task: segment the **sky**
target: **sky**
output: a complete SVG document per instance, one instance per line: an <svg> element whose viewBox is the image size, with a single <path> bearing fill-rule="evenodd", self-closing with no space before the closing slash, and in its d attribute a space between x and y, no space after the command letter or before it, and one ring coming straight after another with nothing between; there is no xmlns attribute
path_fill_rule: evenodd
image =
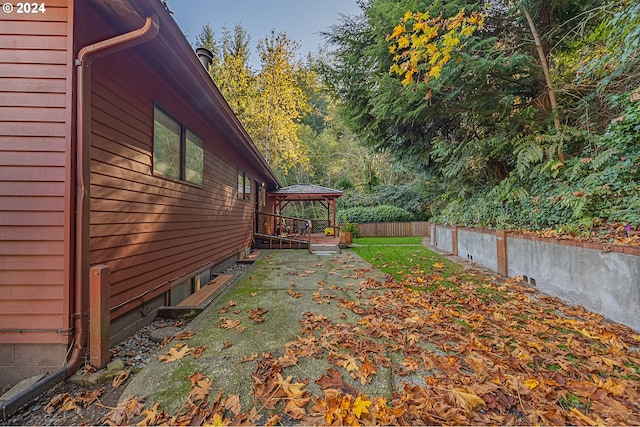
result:
<svg viewBox="0 0 640 427"><path fill-rule="evenodd" d="M326 31L331 25L339 23L339 15L354 15L360 12L355 0L168 0L168 5L176 21L189 41L193 45L203 26L209 23L218 39L221 35L223 25L230 29L240 22L250 35L252 47L251 62L255 63L259 60L256 48L258 41L269 36L272 30L286 33L289 39L297 41L300 46L299 53L301 57L310 52L315 52L325 43L319 32Z"/></svg>

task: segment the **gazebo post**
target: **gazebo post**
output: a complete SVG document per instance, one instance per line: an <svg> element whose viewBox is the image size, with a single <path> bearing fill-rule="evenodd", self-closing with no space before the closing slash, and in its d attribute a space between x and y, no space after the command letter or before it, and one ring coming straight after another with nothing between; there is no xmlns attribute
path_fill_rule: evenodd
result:
<svg viewBox="0 0 640 427"><path fill-rule="evenodd" d="M330 210L331 212L331 205L329 200L327 200L327 219L328 225L329 227L333 227L336 225L333 223L331 223ZM335 230L334 233L335 235Z"/></svg>
<svg viewBox="0 0 640 427"><path fill-rule="evenodd" d="M336 198L334 198L331 200L332 204L331 202L333 209L333 219L334 227L337 227L338 224L336 218L337 213L336 202Z"/></svg>

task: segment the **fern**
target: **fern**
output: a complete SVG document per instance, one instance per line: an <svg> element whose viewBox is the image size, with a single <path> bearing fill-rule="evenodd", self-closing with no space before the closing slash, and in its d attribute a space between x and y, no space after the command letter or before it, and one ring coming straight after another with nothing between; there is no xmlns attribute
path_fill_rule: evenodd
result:
<svg viewBox="0 0 640 427"><path fill-rule="evenodd" d="M516 151L517 158L516 165L516 169L521 177L524 177L529 170L532 164L538 163L542 161L544 157L544 152L541 146L534 143L530 143L530 144L523 146Z"/></svg>
<svg viewBox="0 0 640 427"><path fill-rule="evenodd" d="M610 148L605 150L598 155L592 160L591 165L594 170L601 170L602 166L609 162L612 158L619 151L615 148Z"/></svg>
<svg viewBox="0 0 640 427"><path fill-rule="evenodd" d="M575 181L578 176L580 176L585 166L585 162L581 161L577 161L573 167L572 166L571 171L569 175L569 180L571 181Z"/></svg>

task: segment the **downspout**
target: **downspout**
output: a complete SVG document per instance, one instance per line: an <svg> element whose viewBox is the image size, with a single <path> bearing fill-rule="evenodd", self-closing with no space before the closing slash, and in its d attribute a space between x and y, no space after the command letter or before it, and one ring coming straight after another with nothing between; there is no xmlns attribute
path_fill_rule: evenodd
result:
<svg viewBox="0 0 640 427"><path fill-rule="evenodd" d="M73 347L70 358L65 366L41 379L0 406L0 419L6 419L45 391L74 374L82 365L87 351L88 331L88 304L89 298L87 286L89 282L89 240L90 188L91 84L90 63L97 58L145 43L153 39L159 31L159 20L157 15L153 13L141 28L83 47L78 53L75 63L77 68L76 117L76 217L75 236L76 242L75 265L75 282L72 290L73 312L71 320L73 324Z"/></svg>

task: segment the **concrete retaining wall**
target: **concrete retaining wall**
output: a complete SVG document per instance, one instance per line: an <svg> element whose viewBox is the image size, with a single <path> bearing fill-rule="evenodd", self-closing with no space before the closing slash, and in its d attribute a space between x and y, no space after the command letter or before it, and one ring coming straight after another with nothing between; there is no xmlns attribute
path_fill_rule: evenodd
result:
<svg viewBox="0 0 640 427"><path fill-rule="evenodd" d="M627 325L640 331L640 258L636 256L612 252L604 252L594 249L509 237L507 243L508 276L519 276L545 293L556 296L573 305L581 305L590 310L601 314L613 320Z"/></svg>
<svg viewBox="0 0 640 427"><path fill-rule="evenodd" d="M572 305L581 305L610 319L627 325L640 332L640 248L633 248L585 242L567 241L524 236L510 233L481 231L465 228L434 225L431 230L437 247L496 272L501 272L509 277L522 276L524 281L549 295L555 296Z"/></svg>
<svg viewBox="0 0 640 427"><path fill-rule="evenodd" d="M452 237L453 229L445 226L436 226L435 235L435 245L441 249L448 252L452 253L453 251Z"/></svg>
<svg viewBox="0 0 640 427"><path fill-rule="evenodd" d="M494 233L476 232L466 229L458 229L458 256L473 262L486 268L497 271L496 244L496 237Z"/></svg>

